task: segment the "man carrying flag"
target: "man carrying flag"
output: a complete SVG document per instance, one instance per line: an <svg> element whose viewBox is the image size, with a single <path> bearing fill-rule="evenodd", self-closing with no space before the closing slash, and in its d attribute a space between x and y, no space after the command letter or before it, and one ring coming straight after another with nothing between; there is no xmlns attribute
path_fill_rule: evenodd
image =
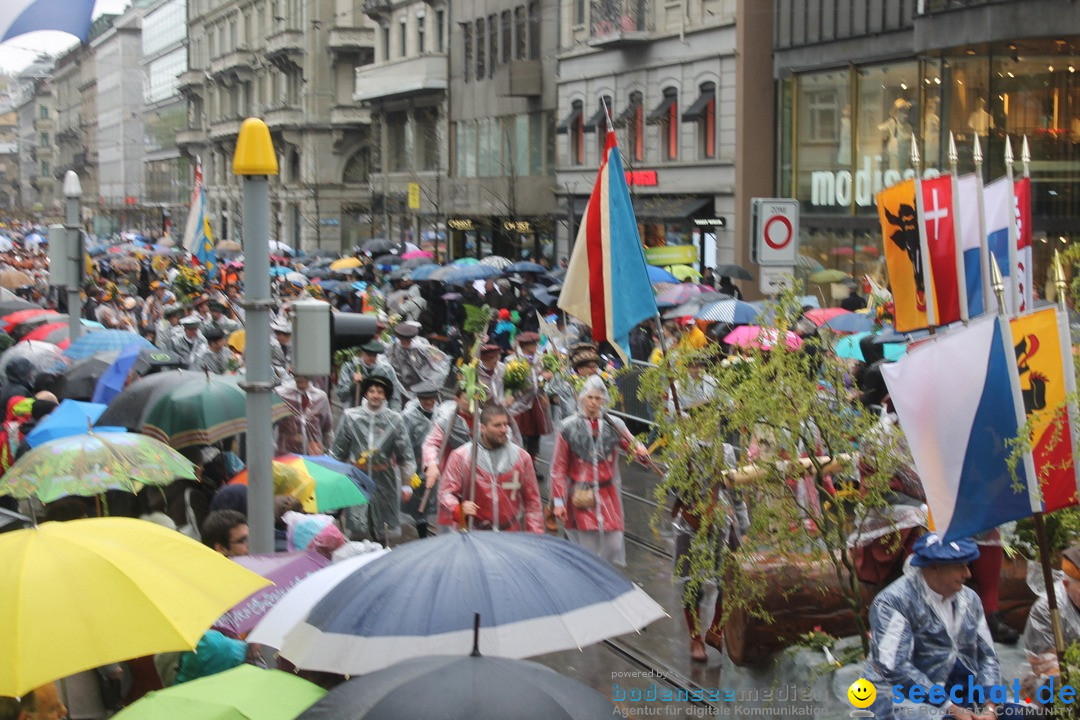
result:
<svg viewBox="0 0 1080 720"><path fill-rule="evenodd" d="M629 355L628 341L630 332L637 324L658 314L647 272L643 247L641 242L615 134L609 121L604 155L573 249L558 304L561 309L591 327L592 337L597 343L608 341L627 363Z"/></svg>

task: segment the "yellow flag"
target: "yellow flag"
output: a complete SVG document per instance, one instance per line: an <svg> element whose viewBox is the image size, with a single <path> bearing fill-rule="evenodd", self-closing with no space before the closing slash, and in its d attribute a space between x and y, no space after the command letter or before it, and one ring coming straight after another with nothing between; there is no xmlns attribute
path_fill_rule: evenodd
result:
<svg viewBox="0 0 1080 720"><path fill-rule="evenodd" d="M907 180L877 193L877 204L884 240L886 262L894 304L894 324L897 331L904 332L927 327L930 323L927 316L926 294L929 290L930 278L924 278L921 245L917 218L915 188L915 180Z"/></svg>

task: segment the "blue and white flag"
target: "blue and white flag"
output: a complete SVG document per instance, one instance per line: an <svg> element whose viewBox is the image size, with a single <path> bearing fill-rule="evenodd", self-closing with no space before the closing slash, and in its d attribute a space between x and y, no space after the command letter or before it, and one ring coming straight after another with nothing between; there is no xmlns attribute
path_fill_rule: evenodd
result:
<svg viewBox="0 0 1080 720"><path fill-rule="evenodd" d="M212 277L216 274L218 267L218 261L214 249L214 242L206 210L206 194L202 179L201 164L196 164L195 173L195 186L193 192L183 239L183 247L189 251L207 269L207 277Z"/></svg>
<svg viewBox="0 0 1080 720"><path fill-rule="evenodd" d="M1011 235L1010 227L1015 221L1015 201L1013 187L1007 178L1003 177L985 186L984 193L984 211L987 246L991 255L997 262L1005 283L1005 303L1007 312L1012 313L1018 312L1016 294L1017 261L1015 245L1010 242Z"/></svg>
<svg viewBox="0 0 1080 720"><path fill-rule="evenodd" d="M986 312L988 308L994 306L989 279L984 277L984 267L988 268L985 255L986 242L982 235L978 195L979 191L979 180L973 173L957 178L956 206L959 219L959 238L963 261L969 317L974 318Z"/></svg>
<svg viewBox="0 0 1080 720"><path fill-rule="evenodd" d="M947 541L969 537L977 533L1043 511L1031 456L1025 453L1016 468L1016 481L1008 467L1012 446L1024 423L1024 411L1009 324L1001 316L991 315L972 320L967 327L957 328L918 345L897 363L885 365L881 370L924 487L936 531Z"/></svg>

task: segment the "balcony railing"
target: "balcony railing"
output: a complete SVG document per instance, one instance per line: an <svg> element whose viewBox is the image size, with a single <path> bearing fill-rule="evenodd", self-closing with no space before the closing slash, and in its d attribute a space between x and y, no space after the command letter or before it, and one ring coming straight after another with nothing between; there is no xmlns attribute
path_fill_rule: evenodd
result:
<svg viewBox="0 0 1080 720"><path fill-rule="evenodd" d="M216 121L211 124L209 134L211 139L217 141L237 136L243 119L241 118L224 118Z"/></svg>
<svg viewBox="0 0 1080 720"><path fill-rule="evenodd" d="M255 62L255 53L246 49L237 49L211 61L211 71L212 75L217 76L233 72L244 71L250 71Z"/></svg>
<svg viewBox="0 0 1080 720"><path fill-rule="evenodd" d="M653 28L651 0L592 0L591 4L589 45L613 47L642 43L649 41Z"/></svg>
<svg viewBox="0 0 1080 720"><path fill-rule="evenodd" d="M389 13L392 7L392 0L365 0L363 7L364 13L374 17L380 17Z"/></svg>
<svg viewBox="0 0 1080 720"><path fill-rule="evenodd" d="M178 147L182 147L194 145L201 145L206 143L207 139L206 132L202 129L189 129L179 130L176 136L176 143Z"/></svg>
<svg viewBox="0 0 1080 720"><path fill-rule="evenodd" d="M206 81L206 75L204 71L199 69L189 69L178 76L177 85L179 91L183 92L200 89L202 88Z"/></svg>
<svg viewBox="0 0 1080 720"><path fill-rule="evenodd" d="M367 125L371 123L371 109L354 106L336 106L331 109L331 124L335 126L348 126Z"/></svg>
<svg viewBox="0 0 1080 720"><path fill-rule="evenodd" d="M301 127L304 123L304 112L298 107L290 105L279 105L279 106L267 108L264 119L268 127L272 130L288 129Z"/></svg>
<svg viewBox="0 0 1080 720"><path fill-rule="evenodd" d="M274 32L268 37L266 51L268 58L283 56L298 56L303 54L303 31L291 29L282 29Z"/></svg>
<svg viewBox="0 0 1080 720"><path fill-rule="evenodd" d="M327 45L331 51L342 53L353 53L368 48L374 48L374 28L335 27L330 30Z"/></svg>
<svg viewBox="0 0 1080 720"><path fill-rule="evenodd" d="M918 0L916 7L916 15L926 15L950 11L987 5L1005 1L1006 0Z"/></svg>
<svg viewBox="0 0 1080 720"><path fill-rule="evenodd" d="M401 97L446 90L448 77L447 58L445 54L433 54L373 65L361 66L356 69L356 81L353 99L359 102L392 97Z"/></svg>

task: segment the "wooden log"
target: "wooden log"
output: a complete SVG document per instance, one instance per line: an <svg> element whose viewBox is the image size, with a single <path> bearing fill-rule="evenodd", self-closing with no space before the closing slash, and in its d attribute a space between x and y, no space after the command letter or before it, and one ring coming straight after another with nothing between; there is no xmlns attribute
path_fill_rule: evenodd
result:
<svg viewBox="0 0 1080 720"><path fill-rule="evenodd" d="M762 666L776 653L796 643L800 635L811 632L816 626L837 638L856 634L854 616L831 566L827 561L815 562L808 558L783 558L771 553L750 553L742 562L753 578L765 580L768 588L762 608L772 616L772 623L765 623L741 611L734 612L725 626L724 636L727 652L733 663L739 666ZM1006 558L1003 565L999 604L1006 621L1018 631L1022 631L1031 605L1036 598L1026 583L1026 560ZM879 588L863 584L866 609Z"/></svg>

